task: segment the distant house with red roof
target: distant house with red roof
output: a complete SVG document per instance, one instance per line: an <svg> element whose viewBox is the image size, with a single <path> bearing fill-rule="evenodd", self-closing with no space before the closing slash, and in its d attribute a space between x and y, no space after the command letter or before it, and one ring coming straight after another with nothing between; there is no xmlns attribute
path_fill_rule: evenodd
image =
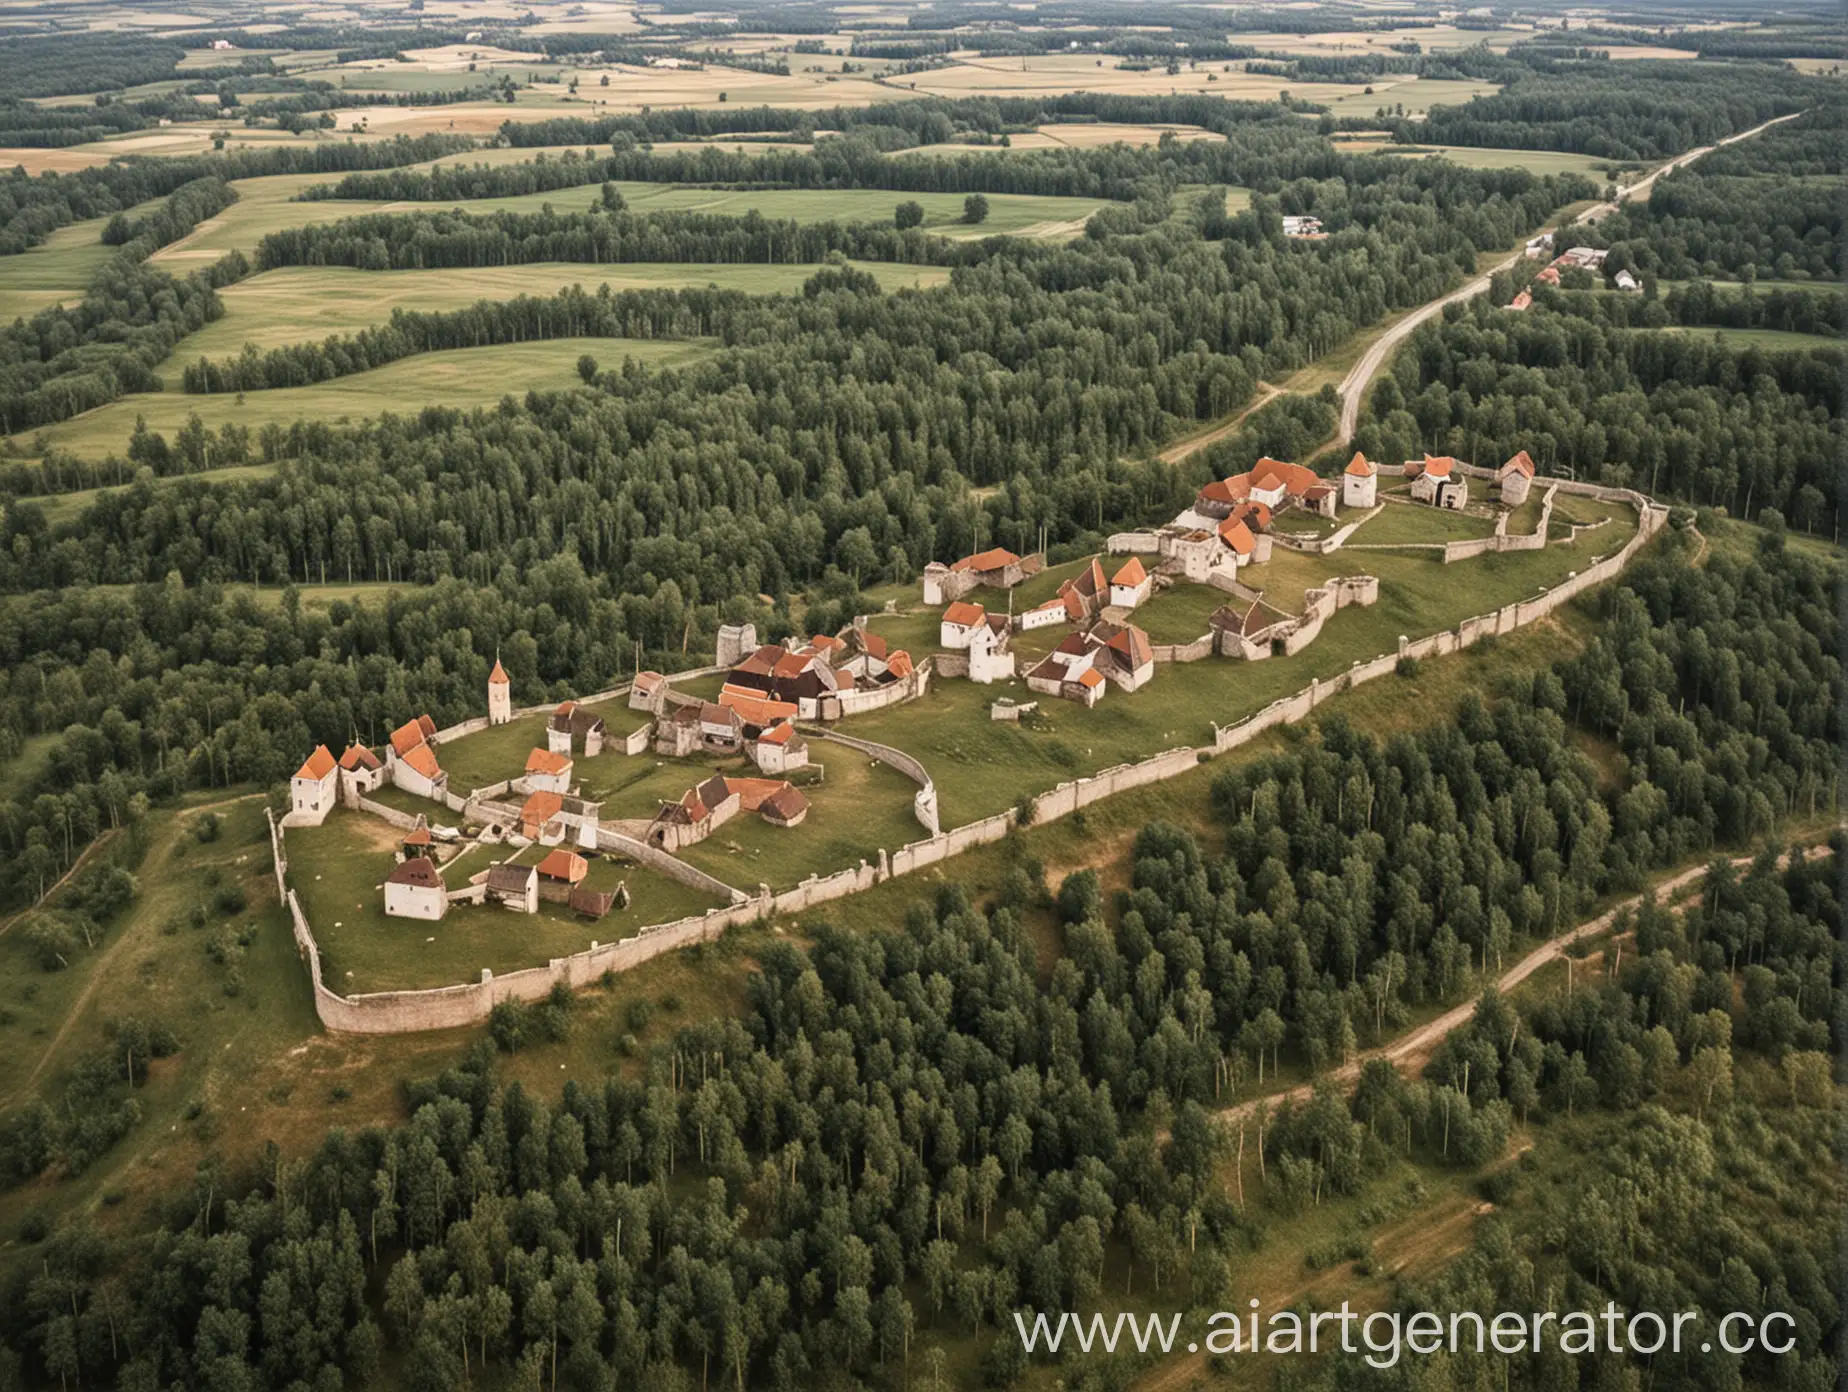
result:
<svg viewBox="0 0 1848 1392"><path fill-rule="evenodd" d="M947 604L962 598L977 586L1002 589L1013 588L1042 567L1043 559L1037 555L1022 557L1005 548L995 547L962 558L948 565L934 561L925 567L923 575L923 600L928 605Z"/></svg>
<svg viewBox="0 0 1848 1392"><path fill-rule="evenodd" d="M290 824L301 826L320 824L338 801L339 765L325 745L319 745L291 778Z"/></svg>
<svg viewBox="0 0 1848 1392"><path fill-rule="evenodd" d="M569 791L575 762L569 755L536 748L529 752L525 767L524 785L528 791L547 791L562 794Z"/></svg>
<svg viewBox="0 0 1848 1392"><path fill-rule="evenodd" d="M1413 500L1444 509L1460 510L1467 504L1468 494L1467 478L1457 460L1449 456L1432 456L1427 454L1420 460L1407 460L1404 466L1405 475L1411 480L1409 493Z"/></svg>
<svg viewBox="0 0 1848 1392"><path fill-rule="evenodd" d="M447 792L447 776L441 768L432 741L437 729L433 721L426 713L392 731L386 758L387 771L392 784L413 795L443 801Z"/></svg>
<svg viewBox="0 0 1848 1392"><path fill-rule="evenodd" d="M1532 295L1530 290L1524 288L1514 296L1506 308L1511 312L1525 312L1532 305Z"/></svg>
<svg viewBox="0 0 1848 1392"><path fill-rule="evenodd" d="M1258 532L1268 527L1270 512L1292 505L1328 517L1335 516L1337 496L1334 486L1307 467L1266 457L1260 458L1248 472L1209 482L1196 495L1192 511L1205 519L1218 520L1237 517Z"/></svg>
<svg viewBox="0 0 1848 1392"><path fill-rule="evenodd" d="M1536 473L1536 467L1526 450L1521 450L1504 463L1495 475L1499 487L1501 503L1511 506L1518 506L1526 500Z"/></svg>
<svg viewBox="0 0 1848 1392"><path fill-rule="evenodd" d="M986 627L987 613L981 605L963 601L955 601L948 606L941 617L939 635L940 645L947 649L958 650L967 649L972 634L979 628Z"/></svg>
<svg viewBox="0 0 1848 1392"><path fill-rule="evenodd" d="M763 728L753 735L746 735L745 753L762 773L782 774L809 764L810 748L789 719L784 719Z"/></svg>
<svg viewBox="0 0 1848 1392"><path fill-rule="evenodd" d="M583 882L588 873L588 861L582 856L561 847L550 852L536 865L538 896L543 900L551 902L568 902L571 892Z"/></svg>
<svg viewBox="0 0 1848 1392"><path fill-rule="evenodd" d="M1110 579L1110 605L1115 608L1132 610L1148 599L1152 585L1152 578L1139 558L1132 555Z"/></svg>
<svg viewBox="0 0 1848 1392"><path fill-rule="evenodd" d="M1152 679L1154 672L1154 661L1151 643L1146 632L1136 626L1101 623L1088 635L1098 647L1095 664L1105 677L1127 691L1135 691Z"/></svg>

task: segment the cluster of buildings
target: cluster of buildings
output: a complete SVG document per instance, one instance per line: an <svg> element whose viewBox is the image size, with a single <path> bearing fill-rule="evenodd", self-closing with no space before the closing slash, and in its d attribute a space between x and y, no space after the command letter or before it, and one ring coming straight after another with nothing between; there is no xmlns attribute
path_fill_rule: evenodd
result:
<svg viewBox="0 0 1848 1392"><path fill-rule="evenodd" d="M1106 682L1134 692L1154 677L1153 648L1146 633L1138 627L1102 620L1087 630L1069 633L1046 658L1025 673L1028 688L1042 694L1072 700L1088 707L1095 705L1106 689Z"/></svg>
<svg viewBox="0 0 1848 1392"><path fill-rule="evenodd" d="M1609 255L1607 249L1576 246L1554 255L1555 242L1554 233L1541 233L1527 242L1525 252L1528 259L1552 259L1534 278L1534 285L1559 286L1562 269L1580 269L1602 273ZM1620 269L1611 280L1612 285L1621 292L1640 292L1643 287L1634 274L1626 269ZM1510 302L1508 309L1517 312L1528 310L1532 303L1532 291L1524 288Z"/></svg>
<svg viewBox="0 0 1848 1392"><path fill-rule="evenodd" d="M739 812L756 812L769 824L790 829L803 823L810 807L805 795L786 780L715 775L692 787L678 801L663 802L648 830L648 842L670 852L698 843Z"/></svg>
<svg viewBox="0 0 1848 1392"><path fill-rule="evenodd" d="M468 885L451 891L446 884L443 868L432 853L426 832L420 844L416 830L407 837L396 864L383 884L384 910L388 916L431 921L442 921L453 904L493 905L522 913L536 913L541 902L563 903L582 918L597 922L613 908L625 906L629 899L626 883L606 892L590 889L586 883L590 865L584 856L562 848L552 850L533 865L509 861L490 866L471 877Z"/></svg>

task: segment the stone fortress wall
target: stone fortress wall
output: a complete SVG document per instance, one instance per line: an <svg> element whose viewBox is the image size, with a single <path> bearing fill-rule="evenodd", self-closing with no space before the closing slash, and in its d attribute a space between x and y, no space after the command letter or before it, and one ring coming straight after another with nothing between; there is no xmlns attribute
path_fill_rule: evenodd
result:
<svg viewBox="0 0 1848 1392"><path fill-rule="evenodd" d="M734 926L790 915L859 892L899 875L911 874L1007 835L1017 819L1012 809L945 832L937 830L935 786L919 761L899 750L827 731L824 736L886 761L920 784L916 810L930 836L831 876L813 876L790 890L749 895L712 881L734 898L730 905L640 930L635 936L503 976L484 970L480 980L442 988L341 996L324 983L317 943L294 893L288 886L285 833L272 814L271 833L278 890L290 914L294 936L310 973L317 1013L328 1030L379 1035L449 1028L480 1022L501 1000L539 1001L559 982L574 988L589 985L608 972L627 971L669 951L715 940ZM1061 817L1122 792L1174 777L1279 726L1303 720L1323 701L1354 686L1392 674L1401 658L1420 658L1462 651L1489 635L1506 633L1541 619L1582 592L1615 576L1667 522L1668 508L1632 490L1550 479L1551 488L1633 506L1638 510L1639 529L1626 545L1536 597L1461 621L1455 628L1414 641L1401 638L1397 651L1355 665L1333 681L1312 680L1309 686L1229 726L1214 725L1209 745L1178 748L1059 785L1032 800L1033 824ZM1346 602L1365 603L1359 583L1372 577L1347 577L1317 591L1315 628ZM655 863L643 844L613 832L599 836L599 844ZM487 726L484 718L438 732L439 742ZM596 702L627 693L625 686L585 699ZM536 714L550 705L516 713Z"/></svg>

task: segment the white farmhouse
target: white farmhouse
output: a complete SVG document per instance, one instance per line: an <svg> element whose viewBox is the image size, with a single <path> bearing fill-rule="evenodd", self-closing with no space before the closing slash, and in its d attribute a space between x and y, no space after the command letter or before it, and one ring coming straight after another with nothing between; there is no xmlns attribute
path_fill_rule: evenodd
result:
<svg viewBox="0 0 1848 1392"><path fill-rule="evenodd" d="M388 916L437 921L445 916L448 905L447 893L439 870L430 858L410 857L398 864L387 878L384 887L384 908Z"/></svg>

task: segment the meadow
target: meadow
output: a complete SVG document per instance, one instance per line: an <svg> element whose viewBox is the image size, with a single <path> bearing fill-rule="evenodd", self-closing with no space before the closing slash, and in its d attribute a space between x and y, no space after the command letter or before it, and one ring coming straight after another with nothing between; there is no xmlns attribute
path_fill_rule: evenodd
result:
<svg viewBox="0 0 1848 1392"><path fill-rule="evenodd" d="M175 391L133 394L66 421L14 439L23 450L39 438L86 459L122 452L139 418L151 429L170 435L196 414L209 428L234 423L256 430L269 423L286 425L300 419L357 421L389 412L404 414L434 403L462 408L491 405L506 395L581 386L576 364L587 353L607 370L631 358L654 367L672 367L693 361L711 350L701 341L570 338L414 355L377 369L307 386L246 393L188 394Z"/></svg>
<svg viewBox="0 0 1848 1392"><path fill-rule="evenodd" d="M1335 148L1350 153L1383 155L1407 158L1443 158L1471 169L1520 168L1538 176L1575 174L1601 181L1607 177L1605 170L1611 161L1580 153L1560 151L1484 148L1457 146L1397 145L1386 139L1335 139Z"/></svg>
<svg viewBox="0 0 1848 1392"><path fill-rule="evenodd" d="M264 350L351 332L388 321L398 309L436 313L467 308L481 300L502 301L522 296L550 296L575 285L592 294L606 284L613 291L678 287L734 289L755 294L796 294L818 268L812 265L752 265L680 263L599 266L562 262L471 269L465 274L450 270L363 271L344 267L286 267L254 276L220 291L225 316L183 339L163 369L170 372L202 357L214 360L234 356L249 342ZM873 275L888 292L906 288L928 288L948 282L949 268L855 261L856 267Z"/></svg>
<svg viewBox="0 0 1848 1392"><path fill-rule="evenodd" d="M17 255L0 257L0 322L10 323L15 317L28 317L54 304L80 302L93 276L115 250L99 241L107 218L98 218L75 223L52 232L44 242Z"/></svg>

